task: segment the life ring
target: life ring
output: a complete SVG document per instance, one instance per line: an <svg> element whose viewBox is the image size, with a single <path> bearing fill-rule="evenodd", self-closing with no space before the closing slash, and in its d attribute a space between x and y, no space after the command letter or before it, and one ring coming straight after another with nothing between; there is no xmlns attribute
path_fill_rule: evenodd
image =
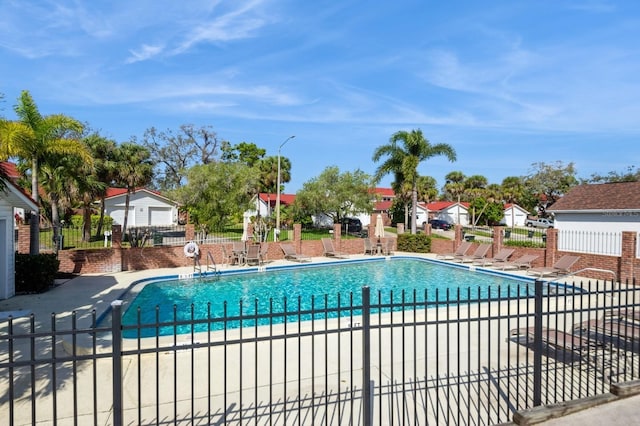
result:
<svg viewBox="0 0 640 426"><path fill-rule="evenodd" d="M189 241L184 247L184 253L186 257L191 258L199 256L199 248L197 244L193 241Z"/></svg>

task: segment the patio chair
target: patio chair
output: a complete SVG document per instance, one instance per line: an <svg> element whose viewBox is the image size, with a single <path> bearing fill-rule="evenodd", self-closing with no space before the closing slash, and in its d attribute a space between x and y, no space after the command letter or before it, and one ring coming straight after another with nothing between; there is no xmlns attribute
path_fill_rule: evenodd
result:
<svg viewBox="0 0 640 426"><path fill-rule="evenodd" d="M472 245L472 243L468 241L463 241L458 247L455 252L451 253L447 253L439 254L435 257L438 259L447 260L451 260L457 257L464 256L468 252Z"/></svg>
<svg viewBox="0 0 640 426"><path fill-rule="evenodd" d="M503 248L492 258L487 258L476 260L472 263L474 264L483 266L500 264L501 263L507 262L509 257L514 253L515 249Z"/></svg>
<svg viewBox="0 0 640 426"><path fill-rule="evenodd" d="M390 238L382 245L382 252L385 256L389 256L393 255L393 253L394 239Z"/></svg>
<svg viewBox="0 0 640 426"><path fill-rule="evenodd" d="M549 276L565 275L571 273L570 269L580 258L580 256L568 255L564 255L555 263L550 267L539 267L531 268L527 270L527 274L534 275L538 276L539 278Z"/></svg>
<svg viewBox="0 0 640 426"><path fill-rule="evenodd" d="M311 257L301 254L297 254L295 248L292 243L280 243L280 246L284 254L284 259L299 262L307 262L311 261Z"/></svg>
<svg viewBox="0 0 640 426"><path fill-rule="evenodd" d="M451 260L455 262L468 263L484 259L491 248L491 244L485 243L481 243L471 255L465 255L455 257Z"/></svg>
<svg viewBox="0 0 640 426"><path fill-rule="evenodd" d="M321 239L323 246L323 256L340 258L344 258L348 257L348 254L346 253L336 251L334 248L332 240L329 238L323 238Z"/></svg>
<svg viewBox="0 0 640 426"><path fill-rule="evenodd" d="M246 250L246 245L245 241L234 241L233 244L232 248L233 262L239 264L243 264L245 260Z"/></svg>
<svg viewBox="0 0 640 426"><path fill-rule="evenodd" d="M248 244L244 260L246 265L255 264L260 265L262 264L260 254L260 244Z"/></svg>
<svg viewBox="0 0 640 426"><path fill-rule="evenodd" d="M499 263L501 264L492 265L492 267L503 270L514 269L519 270L524 269L528 269L532 267L532 262L538 258L538 255L523 255L517 259L510 261Z"/></svg>
<svg viewBox="0 0 640 426"><path fill-rule="evenodd" d="M225 264L229 265L233 263L234 259L233 254L228 252L226 247L223 243L221 246L222 252L222 263Z"/></svg>
<svg viewBox="0 0 640 426"><path fill-rule="evenodd" d="M377 247L374 247L370 239L368 238L364 238L364 255L368 254L373 255L377 254Z"/></svg>

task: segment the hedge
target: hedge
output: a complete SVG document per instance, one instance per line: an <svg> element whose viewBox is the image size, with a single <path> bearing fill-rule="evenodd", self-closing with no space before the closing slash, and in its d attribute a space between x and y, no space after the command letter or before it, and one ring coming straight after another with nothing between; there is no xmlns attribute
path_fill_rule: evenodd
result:
<svg viewBox="0 0 640 426"><path fill-rule="evenodd" d="M39 293L45 291L54 284L55 276L59 269L60 261L56 258L55 254L45 254L33 255L16 253L15 260L15 285L16 293Z"/></svg>

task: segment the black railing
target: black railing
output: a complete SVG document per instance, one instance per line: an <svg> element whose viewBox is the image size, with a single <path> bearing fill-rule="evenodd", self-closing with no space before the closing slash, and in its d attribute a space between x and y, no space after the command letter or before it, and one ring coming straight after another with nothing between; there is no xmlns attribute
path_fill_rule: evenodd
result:
<svg viewBox="0 0 640 426"><path fill-rule="evenodd" d="M640 291L634 286L591 281L577 286L553 286L537 281L533 298L527 289L495 292L492 300L471 289L453 293L424 290L402 293L399 299L392 293L372 292L365 286L360 295L312 298L310 308L302 308L301 298L269 302L267 311L259 312L257 299L248 310L240 303L237 315L213 315L210 307L191 306L189 319L164 319L154 307L156 321L136 321L124 325L122 301L113 302L109 325L98 325L95 312L87 318L62 313L40 323L34 317L9 319L0 328L0 380L6 393L0 400L0 418L7 419L7 424L72 423L155 424L159 423L202 424L438 424L481 425L510 421L515 411L606 393L610 384L640 377L640 334L634 321L640 316ZM167 336L159 331L168 327L174 331ZM196 315L195 309L204 308L206 315Z"/></svg>

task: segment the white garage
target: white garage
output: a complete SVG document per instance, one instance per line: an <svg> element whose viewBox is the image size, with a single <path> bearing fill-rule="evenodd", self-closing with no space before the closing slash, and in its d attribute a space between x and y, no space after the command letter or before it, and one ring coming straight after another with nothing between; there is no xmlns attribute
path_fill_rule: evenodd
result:
<svg viewBox="0 0 640 426"><path fill-rule="evenodd" d="M144 189L138 189L130 195L127 227L155 226L171 226L177 224L178 214L178 203L163 196L159 192ZM115 224L124 225L124 214L126 202L126 188L109 188L107 192L107 196L105 200L105 214L111 217Z"/></svg>

